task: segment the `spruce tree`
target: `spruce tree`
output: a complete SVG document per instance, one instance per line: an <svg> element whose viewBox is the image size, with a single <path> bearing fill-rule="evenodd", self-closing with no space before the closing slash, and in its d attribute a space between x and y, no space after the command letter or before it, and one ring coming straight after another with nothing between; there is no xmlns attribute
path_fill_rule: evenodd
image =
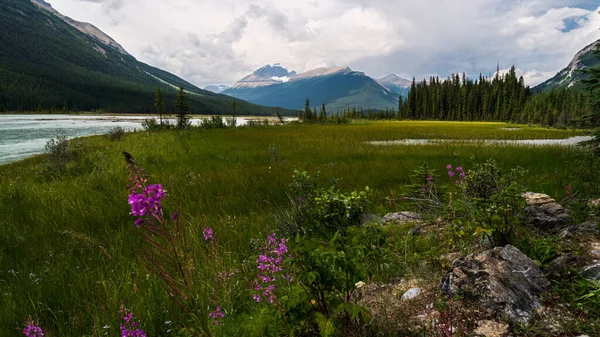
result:
<svg viewBox="0 0 600 337"><path fill-rule="evenodd" d="M174 103L174 108L177 115L178 128L183 129L187 127L189 119L187 115L190 111L190 107L187 95L185 92L183 87L181 86L176 96Z"/></svg>
<svg viewBox="0 0 600 337"><path fill-rule="evenodd" d="M166 111L163 97L162 92L158 86L156 88L155 97L155 101L154 105L157 113L159 114L159 119L161 127L163 124L163 115Z"/></svg>

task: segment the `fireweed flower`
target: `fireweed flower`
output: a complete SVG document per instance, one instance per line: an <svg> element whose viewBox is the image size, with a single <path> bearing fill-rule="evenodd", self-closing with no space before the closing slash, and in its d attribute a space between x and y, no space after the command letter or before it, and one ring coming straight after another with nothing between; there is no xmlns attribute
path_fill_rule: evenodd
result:
<svg viewBox="0 0 600 337"><path fill-rule="evenodd" d="M214 239L213 231L211 228L207 227L203 229L203 235L205 242L212 242Z"/></svg>
<svg viewBox="0 0 600 337"><path fill-rule="evenodd" d="M219 318L223 318L225 315L219 306L217 306L214 311L210 311L209 313L209 317L212 319L213 319L211 323L213 325L218 325L219 323Z"/></svg>
<svg viewBox="0 0 600 337"><path fill-rule="evenodd" d="M25 327L23 331L24 336L29 337L41 337L46 336L41 327L35 325L35 323L31 317L29 317L29 318L25 323Z"/></svg>
<svg viewBox="0 0 600 337"><path fill-rule="evenodd" d="M119 313L123 316L119 317L125 322L120 324L121 336L124 337L146 337L146 333L142 330L138 328L139 324L134 321L133 313L131 312L122 304Z"/></svg>
<svg viewBox="0 0 600 337"><path fill-rule="evenodd" d="M275 299L274 292L276 288L275 282L279 279L285 280L289 282L293 282L294 277L284 271L284 258L289 258L287 243L285 238L278 240L276 234L270 234L267 238L256 261L256 265L259 270L253 289L257 292L252 297L257 302L261 302L262 298L266 298L268 303L272 303Z"/></svg>

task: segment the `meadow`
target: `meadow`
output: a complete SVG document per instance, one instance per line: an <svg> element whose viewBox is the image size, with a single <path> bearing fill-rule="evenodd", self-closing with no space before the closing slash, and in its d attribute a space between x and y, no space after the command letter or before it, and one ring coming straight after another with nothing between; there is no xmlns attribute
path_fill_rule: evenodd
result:
<svg viewBox="0 0 600 337"><path fill-rule="evenodd" d="M177 130L128 133L116 142L104 136L82 138L78 157L70 161L62 175L49 177L42 168L47 159L42 155L0 166L0 336L17 336L29 315L53 336L114 336L119 330L118 310L122 303L135 312L149 336L176 335L182 328L168 296L158 281L140 262L139 252L143 247L128 206L128 173L122 151L130 152L149 177L149 183L161 183L168 193L162 206L168 212L179 212L179 219L191 236L190 247L200 252L196 267L209 279L215 279L219 271L227 270L237 275L221 291L228 296L221 296L224 315L219 325L211 327L217 335L250 335L275 334L270 330L262 330L261 308L252 301L244 274L254 262L257 251L256 242L276 230L276 213L290 206L286 190L295 169L314 175L319 170L322 187L328 187L331 178L336 178L338 187L344 191L361 190L368 186L372 193L368 212L382 215L391 211L403 210L411 205L393 201L399 199L412 171L424 165L444 174L446 165L468 167L491 158L507 169L519 166L528 171L522 182L528 190L546 193L559 200L566 196L565 185L584 196L595 196L600 179L593 162L581 147L482 146L452 143L405 146L373 146L368 141L408 139L513 139L565 138L584 133L576 130L560 130L499 123L449 122L376 122L360 121L345 125L311 125L291 124L283 126ZM201 236L204 228L211 228L218 243L219 257L214 257Z"/></svg>

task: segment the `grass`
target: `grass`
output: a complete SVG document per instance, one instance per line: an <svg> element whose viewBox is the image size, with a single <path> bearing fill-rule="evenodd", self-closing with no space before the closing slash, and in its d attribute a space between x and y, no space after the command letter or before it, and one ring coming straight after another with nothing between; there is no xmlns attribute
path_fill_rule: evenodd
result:
<svg viewBox="0 0 600 337"><path fill-rule="evenodd" d="M158 283L140 264L136 254L140 244L127 203L127 172L121 151L130 152L154 183L162 183L168 192L164 205L167 211L178 211L193 237L191 246L201 250L205 246L200 233L205 225L213 228L223 251L230 252L220 261L206 260L199 262L199 267L209 273L224 265L231 269L244 270L255 252L252 239L265 237L275 225L273 213L287 204L284 188L290 182L293 169L320 172L325 186L330 178L339 178L338 185L343 190L361 189L368 185L373 191L373 212L382 213L400 208L383 200L387 197L399 197L411 171L424 164L443 173L446 164L461 165L467 169L476 161L494 158L506 168L521 166L529 171L524 183L530 190L547 193L559 200L565 195L563 186L568 185L586 195L595 194L598 177L588 168L583 150L575 147L499 147L452 143L421 146L373 146L365 142L375 140L392 140L409 138L492 139L565 138L581 132L514 126L520 130L502 130L508 125L498 123L386 122L359 122L348 125L291 125L276 127L127 133L120 141L114 142L103 136L84 138L84 156L68 164L67 173L59 179L45 179L39 168L46 158L38 156L0 167L0 311L0 335L17 336L29 314L55 336L90 336L115 335L119 324L117 313L121 300L138 315L149 336L167 335L167 330L176 330L177 317L168 308L169 300ZM245 295L237 294L225 309L228 326L240 326L253 313ZM222 333L239 334L239 330L223 330ZM243 278L237 289L246 289Z"/></svg>

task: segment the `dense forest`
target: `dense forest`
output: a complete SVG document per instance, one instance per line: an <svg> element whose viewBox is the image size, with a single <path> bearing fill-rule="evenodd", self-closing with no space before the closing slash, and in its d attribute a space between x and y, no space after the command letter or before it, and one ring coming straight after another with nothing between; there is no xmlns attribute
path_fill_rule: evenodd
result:
<svg viewBox="0 0 600 337"><path fill-rule="evenodd" d="M525 84L522 77L517 78L514 65L506 74L502 75L498 72L492 78L480 76L474 80L464 74L454 74L442 81L437 77L430 77L429 82L425 79L418 83L414 78L407 98L399 97L398 110L394 109L382 111L365 110L355 107L344 110L343 114L351 118L430 120L461 121L497 121L521 123L532 123L553 126L578 127L589 126L585 116L589 113L588 98L585 93L562 88L535 93Z"/></svg>

